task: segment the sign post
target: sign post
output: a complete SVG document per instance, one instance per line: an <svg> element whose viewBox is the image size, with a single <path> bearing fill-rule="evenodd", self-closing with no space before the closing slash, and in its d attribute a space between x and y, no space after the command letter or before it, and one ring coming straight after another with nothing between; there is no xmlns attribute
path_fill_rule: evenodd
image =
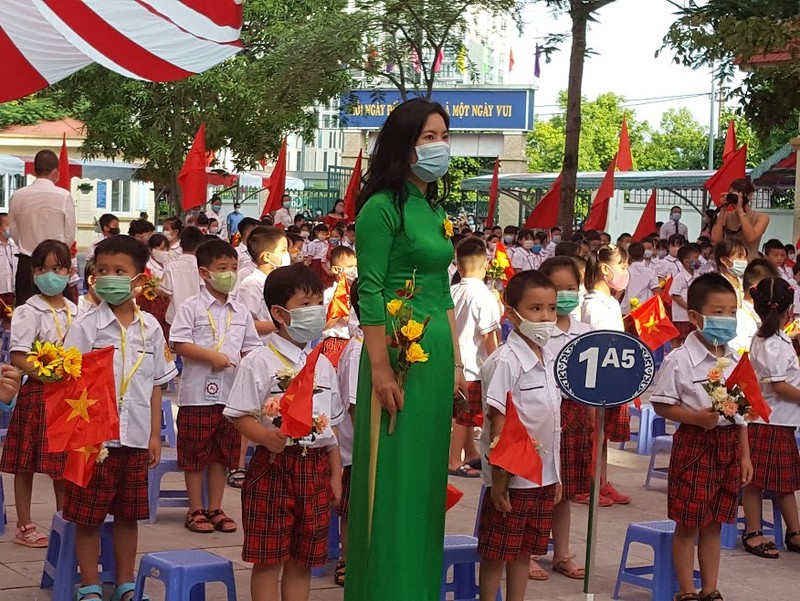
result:
<svg viewBox="0 0 800 601"><path fill-rule="evenodd" d="M596 409L594 452L590 502L584 590L587 601L594 600L593 584L598 508L600 488L600 464L603 450L606 409L624 405L640 396L650 385L655 373L655 366L651 352L638 338L623 332L600 330L579 336L566 345L558 354L555 366L556 380L564 395L580 403Z"/></svg>

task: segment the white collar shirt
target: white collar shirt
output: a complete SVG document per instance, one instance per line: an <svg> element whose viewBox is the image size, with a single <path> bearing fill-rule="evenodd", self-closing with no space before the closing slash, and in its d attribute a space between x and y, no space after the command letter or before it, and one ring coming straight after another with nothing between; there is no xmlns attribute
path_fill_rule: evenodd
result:
<svg viewBox="0 0 800 601"><path fill-rule="evenodd" d="M670 290L670 296L679 296L683 301L687 301L689 285L698 277L693 273L688 272L685 268L681 267L680 271L673 279ZM675 302L672 303L672 321L677 322L688 322L688 310L680 306Z"/></svg>
<svg viewBox="0 0 800 601"><path fill-rule="evenodd" d="M616 299L606 294L592 291L586 294L581 309L581 318L582 322L590 325L593 330L603 330L624 331L624 326L620 304Z"/></svg>
<svg viewBox="0 0 800 601"><path fill-rule="evenodd" d="M569 318L569 325L567 331L562 330L556 325L546 346L547 350L555 356L573 339L581 335L593 330L588 324L583 323L571 315Z"/></svg>
<svg viewBox="0 0 800 601"><path fill-rule="evenodd" d="M306 254L308 256L313 260L326 260L328 255L329 245L327 241L316 239L308 243L308 248Z"/></svg>
<svg viewBox="0 0 800 601"><path fill-rule="evenodd" d="M77 308L71 301L64 299L66 307L52 308L41 295L33 295L25 304L14 309L11 322L10 352L29 352L37 339L42 342L61 343L66 336L78 313Z"/></svg>
<svg viewBox="0 0 800 601"><path fill-rule="evenodd" d="M459 283L451 286L451 295L453 299L456 328L461 355L464 365L464 370L467 381L480 381L480 368L488 357L488 353L485 346L484 336L493 332L500 330L501 315L497 297L490 291L482 280L475 278L463 278Z"/></svg>
<svg viewBox="0 0 800 601"><path fill-rule="evenodd" d="M631 309L630 304L630 298L637 298L642 304L653 296L653 289L658 288L659 284L658 278L655 270L646 266L642 261L630 263L629 268L630 280L625 292L621 306L623 314L629 313Z"/></svg>
<svg viewBox="0 0 800 601"><path fill-rule="evenodd" d="M20 251L13 239L9 239L5 244L0 244L0 294L4 294L13 293L15 289L15 280L18 262L18 257L16 256Z"/></svg>
<svg viewBox="0 0 800 601"><path fill-rule="evenodd" d="M274 221L274 225L277 226L281 223L284 227L284 229L292 226L294 222L295 211L281 207L276 211L273 219Z"/></svg>
<svg viewBox="0 0 800 601"><path fill-rule="evenodd" d="M152 276L159 279L163 279L164 274L165 270L165 266L160 264L156 260L151 257L148 261L147 268L150 272Z"/></svg>
<svg viewBox="0 0 800 601"><path fill-rule="evenodd" d="M28 185L15 191L10 200L9 217L9 227L13 237L17 242L21 253L30 257L38 244L48 239L55 239L69 246L75 241L76 231L76 218L75 203L69 191L56 186L50 179L38 178Z"/></svg>
<svg viewBox="0 0 800 601"><path fill-rule="evenodd" d="M170 330L170 346L179 343L188 343L225 354L234 366L215 372L209 363L184 357L178 399L178 406L193 406L225 404L242 355L264 346L254 327L253 320L248 310L238 302L230 300L222 304L217 300L204 287L198 295L190 298L180 306ZM209 386L215 387L216 391L206 392Z"/></svg>
<svg viewBox="0 0 800 601"><path fill-rule="evenodd" d="M255 263L247 250L247 246L242 241L236 248L238 256L238 271L242 272L243 269L251 267L255 269L256 266Z"/></svg>
<svg viewBox="0 0 800 601"><path fill-rule="evenodd" d="M96 308L96 306L89 296L88 294L84 295L81 295L78 300L77 309L79 315L86 313Z"/></svg>
<svg viewBox="0 0 800 601"><path fill-rule="evenodd" d="M529 271L538 269L543 261L541 253L537 255L531 251L522 247L517 247L511 259L512 267L518 271Z"/></svg>
<svg viewBox="0 0 800 601"><path fill-rule="evenodd" d="M166 321L172 325L178 307L191 297L200 293L200 278L195 256L191 254L182 254L169 262L165 269L164 276L160 285L161 289L170 296L171 300L166 312Z"/></svg>
<svg viewBox="0 0 800 601"><path fill-rule="evenodd" d="M662 225L660 232L660 239L669 239L669 237L678 233L688 239L688 230L686 225L680 221L676 223L670 219Z"/></svg>
<svg viewBox="0 0 800 601"><path fill-rule="evenodd" d="M243 305L249 312L254 321L272 322L271 316L267 308L264 298L264 286L267 279L267 275L259 269L255 269L252 273L242 280L235 293L235 300Z"/></svg>
<svg viewBox="0 0 800 601"><path fill-rule="evenodd" d="M342 457L343 466L352 465L352 458L354 435L354 426L352 417L349 412L349 405L356 406L360 362L363 346L363 333L357 328L341 355L339 360L338 373L339 390L345 410L344 418L338 427L340 452Z"/></svg>
<svg viewBox="0 0 800 601"><path fill-rule="evenodd" d="M670 255L667 255L664 259L660 260L657 269L657 274L661 279L665 279L676 276L682 269L682 265L677 258Z"/></svg>
<svg viewBox="0 0 800 601"><path fill-rule="evenodd" d="M779 331L774 335L768 338L755 337L752 342L750 355L756 375L761 383L761 388L764 399L772 409L770 417L770 425L779 426L796 427L800 426L800 404L779 395L774 390L771 384L779 382L786 382L796 388L800 388L800 368L797 357L790 339L784 332ZM756 423L765 423L760 417Z"/></svg>

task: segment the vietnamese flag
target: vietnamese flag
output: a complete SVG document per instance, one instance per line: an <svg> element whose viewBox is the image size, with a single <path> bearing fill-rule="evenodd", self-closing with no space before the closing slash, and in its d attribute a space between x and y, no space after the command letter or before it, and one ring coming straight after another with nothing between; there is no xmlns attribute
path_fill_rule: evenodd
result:
<svg viewBox="0 0 800 601"><path fill-rule="evenodd" d="M763 397L758 379L750 361L748 352L744 352L737 365L725 380L726 389L730 392L736 385L741 390L753 410L768 424L772 410L771 407L767 404Z"/></svg>
<svg viewBox="0 0 800 601"><path fill-rule="evenodd" d="M494 259L498 260L506 265L504 268L504 272L500 279L505 285L516 273L515 269L511 265L511 261L503 242L498 241L496 246Z"/></svg>
<svg viewBox="0 0 800 601"><path fill-rule="evenodd" d="M722 206L723 197L729 190L731 183L736 180L746 177L747 144L743 146L734 152L724 161L722 165L704 184L716 206Z"/></svg>
<svg viewBox="0 0 800 601"><path fill-rule="evenodd" d="M97 459L100 452L100 446L87 445L70 451L67 454L65 467L63 475L65 479L83 488L87 487L93 475Z"/></svg>
<svg viewBox="0 0 800 601"><path fill-rule="evenodd" d="M652 233L657 232L656 224L656 212L657 190L654 188L650 197L645 206L636 229L631 237L636 241L641 241Z"/></svg>
<svg viewBox="0 0 800 601"><path fill-rule="evenodd" d="M187 210L205 203L207 187L205 135L205 123L201 123L193 141L177 179L181 192L181 202L183 209Z"/></svg>
<svg viewBox="0 0 800 601"><path fill-rule="evenodd" d="M114 346L84 354L82 358L81 378L45 384L45 396L48 452L70 451L86 446L96 446L105 441L119 439L119 422L113 361L114 357Z"/></svg>
<svg viewBox="0 0 800 601"><path fill-rule="evenodd" d="M349 222L355 222L356 206L356 201L361 189L362 165L362 160L363 150L360 150L357 160L352 172L344 198L345 204L344 211L348 218Z"/></svg>
<svg viewBox="0 0 800 601"><path fill-rule="evenodd" d="M313 400L316 364L320 354L322 345L318 345L307 358L306 363L297 375L296 375L280 400L281 432L290 438L302 438L311 434L313 425Z"/></svg>
<svg viewBox="0 0 800 601"><path fill-rule="evenodd" d="M494 165L492 181L490 186L488 212L487 214L486 227L492 227L494 223L494 216L496 209L499 192L499 172L500 160L497 156Z"/></svg>
<svg viewBox="0 0 800 601"><path fill-rule="evenodd" d="M672 302L671 294L670 294L673 277L669 275L663 283L661 292L658 295L661 299L664 305L671 306Z"/></svg>
<svg viewBox="0 0 800 601"><path fill-rule="evenodd" d="M462 499L464 495L463 491L448 483L446 493L446 512L450 510L454 506Z"/></svg>
<svg viewBox="0 0 800 601"><path fill-rule="evenodd" d="M345 275L343 273L339 278L331 301L328 307L326 321L336 320L350 316L350 303L349 299L350 291L350 286Z"/></svg>
<svg viewBox="0 0 800 601"><path fill-rule="evenodd" d="M629 316L632 320L635 331L644 344L652 350L656 350L665 343L680 335L678 330L667 316L664 305L660 297L657 294L630 312Z"/></svg>
<svg viewBox="0 0 800 601"><path fill-rule="evenodd" d="M533 229L540 228L545 229L555 227L557 224L561 192L562 174L560 173L547 192L536 205L524 225L524 229Z"/></svg>
<svg viewBox="0 0 800 601"><path fill-rule="evenodd" d="M65 134L63 134L62 141L62 145L59 157L59 177L56 186L60 187L69 191L71 190L71 176L69 158L66 143Z"/></svg>
<svg viewBox="0 0 800 601"><path fill-rule="evenodd" d="M728 125L723 154L723 163L732 155L736 152L737 147L737 143L734 120L730 118Z"/></svg>
<svg viewBox="0 0 800 601"><path fill-rule="evenodd" d="M281 200L285 193L287 170L287 139L284 137L277 161L266 186L267 194L267 199L261 215L262 217L276 211L282 207Z"/></svg>
<svg viewBox="0 0 800 601"><path fill-rule="evenodd" d="M616 155L609 165L606 173L598 189L590 209L583 227L585 231L591 230L604 231L606 227L607 223L609 207L609 203L614 194L614 173L617 159Z"/></svg>
<svg viewBox="0 0 800 601"><path fill-rule="evenodd" d="M529 433L520 420L512 398L511 391L507 395L505 420L495 447L490 450L489 459L490 464L501 468L514 475L520 476L534 483L541 484L543 465L542 460L535 447Z"/></svg>
<svg viewBox="0 0 800 601"><path fill-rule="evenodd" d="M624 172L632 170L633 164L628 127L626 117L623 117L618 150L616 167L619 171Z"/></svg>

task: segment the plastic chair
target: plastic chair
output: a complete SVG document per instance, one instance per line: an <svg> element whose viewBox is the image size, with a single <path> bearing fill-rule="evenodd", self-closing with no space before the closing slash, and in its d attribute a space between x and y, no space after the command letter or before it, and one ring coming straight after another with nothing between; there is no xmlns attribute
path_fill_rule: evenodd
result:
<svg viewBox="0 0 800 601"><path fill-rule="evenodd" d="M52 587L52 601L72 601L75 594L74 590L76 585L80 583L80 578L75 547L75 524L63 519L61 512L56 512L53 517L49 541L42 573L40 588L44 589ZM100 556L97 563L103 567L99 574L101 582L108 583L115 583L116 569L112 533L113 520L112 516L107 516L101 528Z"/></svg>
<svg viewBox="0 0 800 601"><path fill-rule="evenodd" d="M672 601L674 594L678 592L677 580L672 553L672 540L675 529L675 522L670 520L629 524L626 536L613 598L618 599L621 584L625 583L652 591L652 601ZM630 545L636 543L652 547L654 557L652 565L632 567L627 566L627 562ZM700 588L700 573L694 570L695 587Z"/></svg>
<svg viewBox="0 0 800 601"><path fill-rule="evenodd" d="M176 437L175 424L171 400L166 397L162 397L161 435L161 441L167 443L169 447L176 448Z"/></svg>
<svg viewBox="0 0 800 601"><path fill-rule="evenodd" d="M441 601L446 601L448 593L453 595L453 601L473 601L479 599L479 588L476 571L480 558L477 552L478 538L466 535L449 535L444 537L443 569ZM499 589L495 601L502 601L502 595ZM452 578L450 578L450 568L452 568Z"/></svg>
<svg viewBox="0 0 800 601"><path fill-rule="evenodd" d="M171 449L163 449L160 464L149 471L148 484L149 522L154 525L157 521L157 511L159 507L189 507L188 494L186 490L165 490L161 488L161 480L165 474L175 472L183 472L178 467L176 450ZM203 506L208 508L208 500L207 481L204 477L203 494Z"/></svg>
<svg viewBox="0 0 800 601"><path fill-rule="evenodd" d="M651 442L650 459L644 487L649 490L652 479L668 480L668 466L662 467L656 467L656 458L659 453L665 453L669 454L672 450L673 440L672 436L668 435L654 437Z"/></svg>
<svg viewBox="0 0 800 601"><path fill-rule="evenodd" d="M164 601L205 601L205 584L211 582L222 582L226 585L228 601L237 601L233 564L228 560L202 550L181 550L147 554L141 558L135 589L132 601L142 601L146 579L151 578L161 581L165 588Z"/></svg>
<svg viewBox="0 0 800 601"><path fill-rule="evenodd" d="M646 455L650 453L650 447L654 437L666 434L666 421L657 415L650 404L642 404L639 410L632 402L629 406L629 414L631 418L636 417L639 421L638 431L631 431L631 441L637 443L637 454L642 455ZM626 442L620 443L620 450L624 450Z"/></svg>
<svg viewBox="0 0 800 601"><path fill-rule="evenodd" d="M332 508L330 517L327 558L328 562L337 560L341 558L340 522L339 514ZM311 571L312 578L323 578L326 574L325 567L313 567Z"/></svg>
<svg viewBox="0 0 800 601"><path fill-rule="evenodd" d="M784 541L784 533L782 515L776 497L771 493L765 490L764 495L764 499L768 499L772 501L773 518L772 522L765 520L762 514L762 530L765 536L770 536L774 537L776 546L779 550L783 550L785 546ZM740 515L737 519L735 523L727 524L722 524L721 539L721 548L728 550L735 549L739 540L741 535L744 534L746 528L744 515Z"/></svg>

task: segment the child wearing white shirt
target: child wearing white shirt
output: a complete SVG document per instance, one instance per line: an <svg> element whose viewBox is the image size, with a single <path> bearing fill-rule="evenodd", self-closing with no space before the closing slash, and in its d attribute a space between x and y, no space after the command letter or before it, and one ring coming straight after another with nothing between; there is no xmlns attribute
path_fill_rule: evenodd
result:
<svg viewBox="0 0 800 601"><path fill-rule="evenodd" d="M688 319L687 304L687 295L689 286L696 276L695 272L699 267L699 249L694 245L687 245L679 249L677 257L682 270L674 276L670 292L672 300L672 320L680 335L673 340L673 346L679 346L693 329Z"/></svg>
<svg viewBox="0 0 800 601"><path fill-rule="evenodd" d="M750 288L757 286L763 279L780 277L778 270L767 259L756 259L748 264L742 280L744 297L736 312L737 322L736 338L729 343L730 347L741 354L750 350L751 343L761 325L761 320L754 307Z"/></svg>
<svg viewBox="0 0 800 601"><path fill-rule="evenodd" d="M328 255L330 248L328 241L329 235L329 228L323 224L319 224L314 227L313 234L314 239L309 242L306 251L306 255L311 261L310 265L312 269L320 278L325 288L330 287L333 282L333 278L328 261Z"/></svg>
<svg viewBox="0 0 800 601"><path fill-rule="evenodd" d="M627 250L630 264L628 270L630 274L629 284L626 288L621 307L622 313L625 314L629 313L631 309L630 302L631 298L637 298L642 304L660 291L658 277L655 270L647 266L644 261L644 257L645 249L643 243L633 242L629 246Z"/></svg>
<svg viewBox="0 0 800 601"><path fill-rule="evenodd" d="M326 310L327 320L321 343L322 347L322 352L333 364L334 368L338 367L339 357L345 347L350 337L349 329L350 313L350 299L334 299L338 292L341 297L343 291L339 290L340 286L349 287L357 276L357 261L355 251L345 246L337 246L330 252L330 260L331 270L337 279L324 293L324 303ZM346 315L333 315L332 306L341 313L346 312ZM339 307L343 302L346 307Z"/></svg>
<svg viewBox="0 0 800 601"><path fill-rule="evenodd" d="M188 226L181 231L180 238L182 253L170 261L166 266L163 279L158 289L159 294L170 297L170 303L165 316L167 323L172 324L178 308L189 298L198 294L200 290L200 280L197 268L197 263L193 252L206 240L199 228Z"/></svg>
<svg viewBox="0 0 800 601"><path fill-rule="evenodd" d="M10 316L6 314L6 307L13 309L15 302L14 294L15 288L15 282L18 260L19 249L11 236L8 220L8 214L4 212L0 212L0 308L3 312L0 317L7 328L10 322Z"/></svg>

